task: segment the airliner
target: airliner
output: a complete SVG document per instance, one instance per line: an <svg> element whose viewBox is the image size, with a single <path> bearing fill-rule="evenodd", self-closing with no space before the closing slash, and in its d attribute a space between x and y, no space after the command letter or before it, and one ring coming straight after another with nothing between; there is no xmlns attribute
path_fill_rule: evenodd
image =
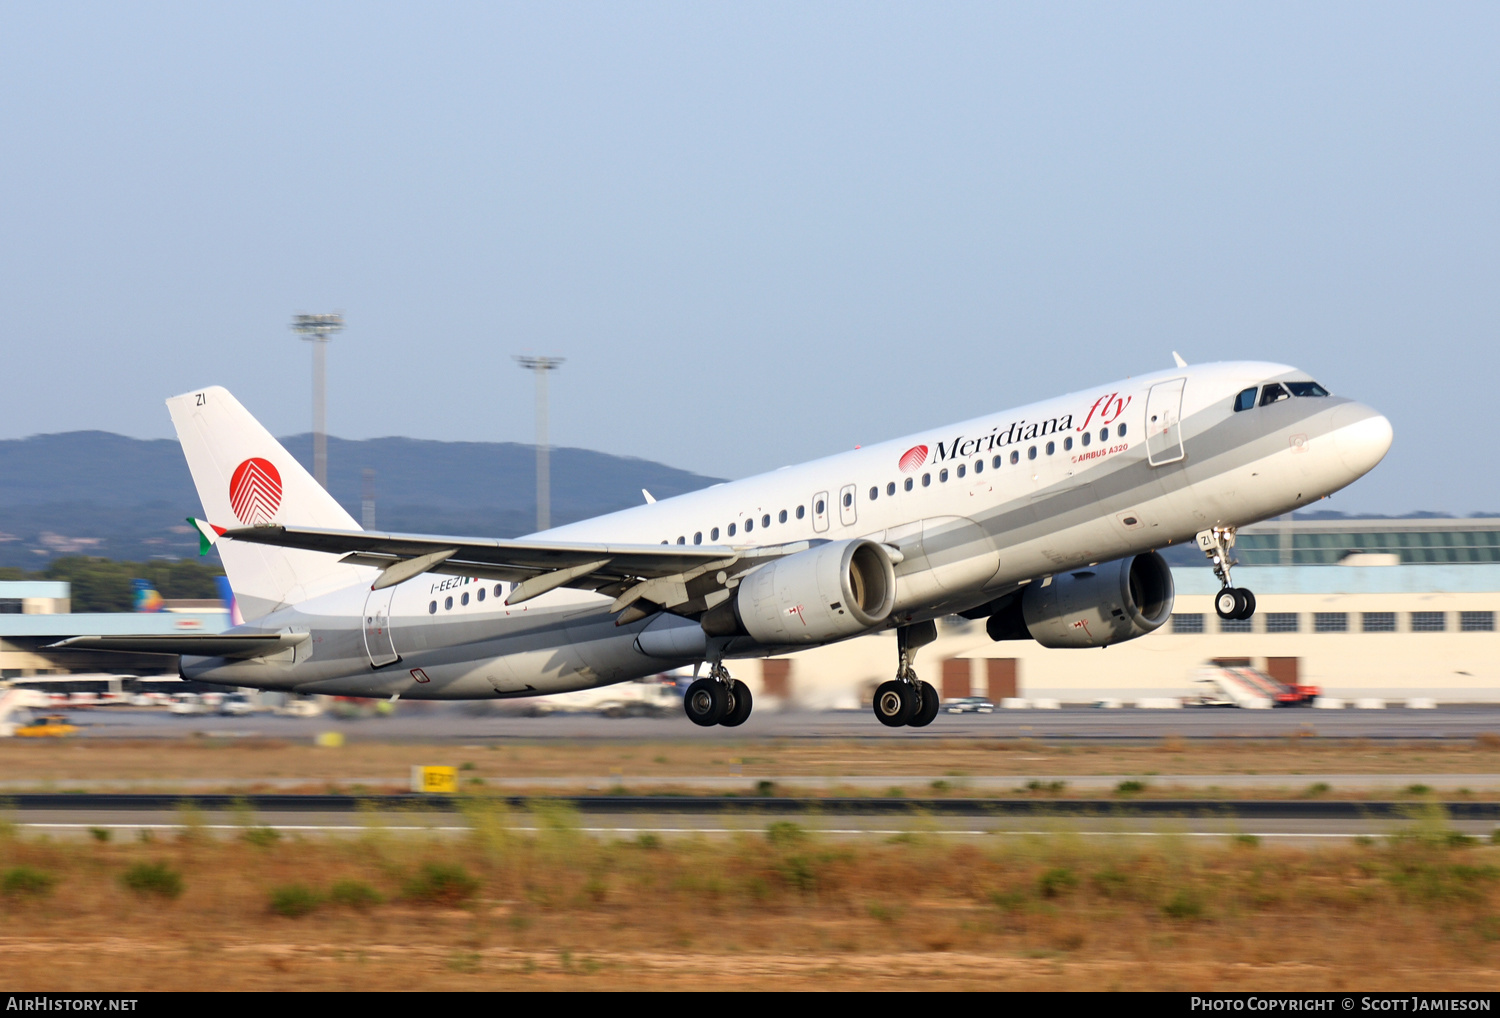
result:
<svg viewBox="0 0 1500 1018"><path fill-rule="evenodd" d="M725 662L778 655L893 629L896 661L873 697L873 713L886 726L927 726L938 716L939 694L914 671L918 649L936 638L935 619L955 614L985 623L993 640L1033 639L1050 648L1099 648L1148 635L1169 620L1174 598L1172 574L1159 549L1194 541L1221 583L1214 607L1224 618L1247 619L1255 610L1254 594L1231 581L1236 529L1308 505L1354 482L1384 458L1393 437L1389 420L1367 405L1334 395L1295 367L1251 361L1188 366L1174 354L1175 367L658 501L513 540L365 531L223 387L199 389L166 401L206 515L194 520L205 552L217 546L243 621L222 634L75 637L57 646L179 654L184 679L291 693L436 700L515 698L585 689L692 666L695 678L684 695L684 712L697 725L739 726L751 716L752 693Z"/></svg>

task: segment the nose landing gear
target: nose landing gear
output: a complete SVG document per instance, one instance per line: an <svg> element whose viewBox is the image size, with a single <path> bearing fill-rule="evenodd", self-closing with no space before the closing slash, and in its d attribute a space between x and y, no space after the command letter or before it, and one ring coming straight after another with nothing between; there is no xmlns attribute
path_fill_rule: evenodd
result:
<svg viewBox="0 0 1500 1018"><path fill-rule="evenodd" d="M889 727L924 727L932 723L939 711L939 699L936 689L929 683L919 680L912 666L919 647L936 638L935 623L928 622L920 625L901 627L897 631L899 661L897 677L880 685L876 690L873 703L874 713L880 722Z"/></svg>
<svg viewBox="0 0 1500 1018"><path fill-rule="evenodd" d="M1236 527L1216 527L1197 534L1197 543L1209 560L1222 588L1215 598L1215 610L1221 619L1243 621L1252 617L1256 608L1256 601L1253 593L1245 588L1237 588L1232 585L1230 551L1235 545Z"/></svg>

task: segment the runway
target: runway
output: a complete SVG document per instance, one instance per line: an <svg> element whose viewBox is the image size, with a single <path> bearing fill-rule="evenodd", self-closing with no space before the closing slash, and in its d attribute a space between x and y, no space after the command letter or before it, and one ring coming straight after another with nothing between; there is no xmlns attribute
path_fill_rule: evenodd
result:
<svg viewBox="0 0 1500 1018"><path fill-rule="evenodd" d="M741 728L698 728L680 714L659 718L608 718L591 714L561 714L537 718L505 714L475 715L473 705L401 704L393 717L350 720L335 717L289 718L265 714L237 717L202 715L174 716L151 710L112 707L68 712L86 738L248 737L301 738L328 731L388 741L467 742L558 739L651 741L689 739L731 741L759 738L822 739L836 738L926 740L961 738L1130 741L1158 739L1171 735L1193 738L1261 738L1316 734L1323 737L1395 740L1471 738L1500 731L1500 704L1456 705L1434 709L1334 710L1290 709L1260 710L1196 709L1154 710L1074 707L1057 710L1008 710L987 714L942 715L927 729L884 729L868 711L758 712Z"/></svg>

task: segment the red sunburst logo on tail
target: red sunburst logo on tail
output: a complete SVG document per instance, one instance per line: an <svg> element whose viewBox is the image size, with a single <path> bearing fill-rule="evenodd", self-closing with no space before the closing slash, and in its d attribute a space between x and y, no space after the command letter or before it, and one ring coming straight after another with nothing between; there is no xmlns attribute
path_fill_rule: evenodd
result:
<svg viewBox="0 0 1500 1018"><path fill-rule="evenodd" d="M282 481L276 467L266 459L250 458L241 463L233 473L229 488L231 507L237 518L246 525L255 526L270 523L279 506L282 496Z"/></svg>
<svg viewBox="0 0 1500 1018"><path fill-rule="evenodd" d="M903 454L899 461L899 468L904 473L910 473L921 467L928 455L928 447L924 445L916 445Z"/></svg>

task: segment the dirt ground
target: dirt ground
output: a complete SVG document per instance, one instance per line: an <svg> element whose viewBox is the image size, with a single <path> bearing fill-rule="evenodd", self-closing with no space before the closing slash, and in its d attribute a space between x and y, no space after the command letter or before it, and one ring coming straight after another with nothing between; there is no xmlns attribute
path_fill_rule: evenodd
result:
<svg viewBox="0 0 1500 1018"><path fill-rule="evenodd" d="M859 843L825 841L784 821L732 839L603 841L579 835L575 817L556 809L539 813L540 833L517 836L503 807L477 807L474 835L459 842L370 830L354 841L300 841L267 833L247 817L245 835L225 842L192 830L156 841L53 842L0 835L0 983L16 991L224 989L849 989L1494 990L1500 987L1500 848L1456 837L1435 814L1393 839L1308 851L1264 846L1247 837L1226 845L1085 841L1060 834L960 846L921 834Z"/></svg>
<svg viewBox="0 0 1500 1018"><path fill-rule="evenodd" d="M1264 774L1500 774L1500 735L1477 739L1405 743L1301 737L1266 740L1166 738L1152 745L1051 745L1029 740L947 740L940 742L869 742L858 740L752 740L729 742L514 743L464 746L351 740L339 749L280 739L46 740L0 740L0 777L12 781L36 781L64 790L69 781L220 779L240 785L259 779L306 779L309 791L379 781L405 788L411 765L454 765L471 786L496 779L576 777L585 783L630 777L721 776L774 779L792 776L947 776L958 789L963 777L1054 775Z"/></svg>

